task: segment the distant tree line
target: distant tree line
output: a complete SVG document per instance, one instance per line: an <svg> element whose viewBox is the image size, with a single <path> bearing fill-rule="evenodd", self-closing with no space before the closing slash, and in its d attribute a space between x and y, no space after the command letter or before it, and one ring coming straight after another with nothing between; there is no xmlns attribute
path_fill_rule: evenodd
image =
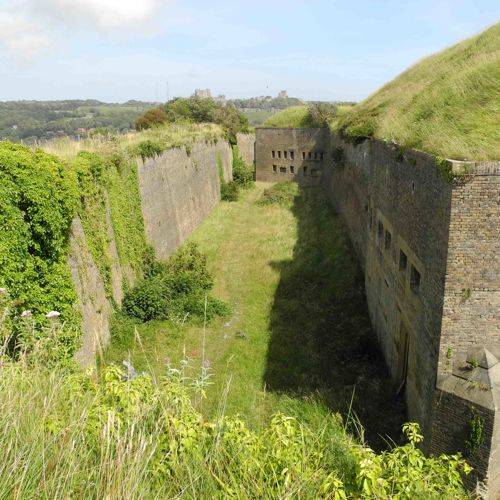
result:
<svg viewBox="0 0 500 500"><path fill-rule="evenodd" d="M55 137L64 136L76 137L88 134L94 129L107 129L114 132L122 132L134 129L134 121L146 108L151 107L150 103L135 101L129 101L123 104L109 104L94 100L64 100L62 101L14 101L0 102L0 140L9 140L15 142L33 142L37 140L48 140Z"/></svg>

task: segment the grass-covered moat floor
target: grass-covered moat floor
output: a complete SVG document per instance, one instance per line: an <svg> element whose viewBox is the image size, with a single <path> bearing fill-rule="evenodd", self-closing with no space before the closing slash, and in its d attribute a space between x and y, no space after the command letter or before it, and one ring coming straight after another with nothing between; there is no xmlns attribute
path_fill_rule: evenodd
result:
<svg viewBox="0 0 500 500"><path fill-rule="evenodd" d="M262 193L270 186L258 182L254 188L243 192L238 202L220 204L191 237L208 257L208 264L215 277L215 295L231 304L232 316L213 320L205 327L182 321L155 321L136 325L121 316L115 317L112 342L104 355L104 363L119 362L129 357L136 370L152 370L158 377L164 373L167 361L179 367L181 359L189 359L193 370L199 372L203 357L209 361L213 384L209 388L202 410L208 415L221 410L228 414L240 413L252 426L262 426L272 413L279 410L311 422L320 422L329 411L338 411L345 415L356 415L365 429L366 438L372 447L381 448L385 442L380 436L390 436L397 440L404 415L401 401L396 400L369 321L361 271L340 220L319 188L300 188L292 184L288 189L293 191L290 203L261 204Z"/></svg>

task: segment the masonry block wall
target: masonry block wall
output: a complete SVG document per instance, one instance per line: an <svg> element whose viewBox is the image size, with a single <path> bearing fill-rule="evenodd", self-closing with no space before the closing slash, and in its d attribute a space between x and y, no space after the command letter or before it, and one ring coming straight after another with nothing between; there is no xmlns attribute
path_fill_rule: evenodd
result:
<svg viewBox="0 0 500 500"><path fill-rule="evenodd" d="M256 179L266 181L295 180L302 184L321 184L344 221L365 273L365 284L371 320L394 381L394 391L404 393L409 419L420 423L429 447L431 434L433 450L463 451L464 441L445 434L452 429L446 426L446 414L449 409L455 436L465 432L467 409L481 398L482 384L469 383L463 392L463 384L453 383L437 388L438 376L450 375L455 362L465 363L465 355L472 347L487 346L498 358L500 351L500 162L440 162L433 156L374 139L352 142L326 130L310 129L258 129L256 139ZM500 427L500 409L487 405L483 407L489 446L470 459L478 472L473 478L488 480L489 491L500 491L500 434L496 446L494 438ZM280 163L272 154L286 149L324 151L320 165L321 181L314 183L297 173L279 172ZM500 373L488 392L496 395L500 384ZM440 394L440 405L436 406L436 394Z"/></svg>
<svg viewBox="0 0 500 500"><path fill-rule="evenodd" d="M239 133L237 135L237 144L240 155L244 162L248 165L253 166L255 161L255 134L251 133L247 134Z"/></svg>
<svg viewBox="0 0 500 500"><path fill-rule="evenodd" d="M292 180L304 185L318 185L321 181L322 170L329 145L329 135L326 129L295 129L257 128L256 133L255 160L256 166L256 180L271 182L288 181Z"/></svg>

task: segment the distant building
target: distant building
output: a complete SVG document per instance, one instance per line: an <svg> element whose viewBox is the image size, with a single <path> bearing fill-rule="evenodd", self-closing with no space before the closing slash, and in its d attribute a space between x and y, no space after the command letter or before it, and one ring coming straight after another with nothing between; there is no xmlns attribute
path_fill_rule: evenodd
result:
<svg viewBox="0 0 500 500"><path fill-rule="evenodd" d="M288 95L287 90L281 90L278 94L278 98L288 98Z"/></svg>
<svg viewBox="0 0 500 500"><path fill-rule="evenodd" d="M210 89L195 89L193 96L195 98L204 99L208 99L212 98L211 92Z"/></svg>

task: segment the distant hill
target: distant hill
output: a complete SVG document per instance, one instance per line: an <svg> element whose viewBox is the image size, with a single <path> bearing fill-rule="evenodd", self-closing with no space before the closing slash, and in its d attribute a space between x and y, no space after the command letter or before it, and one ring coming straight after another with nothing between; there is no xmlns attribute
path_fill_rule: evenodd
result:
<svg viewBox="0 0 500 500"><path fill-rule="evenodd" d="M134 121L144 110L152 105L151 103L136 101L129 101L123 104L113 104L105 103L95 100L64 100L62 101L14 101L0 102L0 140L21 141L31 143L37 141L42 141L61 136L68 136L72 137L87 136L92 130L105 128L113 132L122 132L134 129Z"/></svg>
<svg viewBox="0 0 500 500"><path fill-rule="evenodd" d="M420 61L338 119L333 127L350 136L374 136L449 158L486 160L491 159L500 159L500 22L476 36Z"/></svg>

